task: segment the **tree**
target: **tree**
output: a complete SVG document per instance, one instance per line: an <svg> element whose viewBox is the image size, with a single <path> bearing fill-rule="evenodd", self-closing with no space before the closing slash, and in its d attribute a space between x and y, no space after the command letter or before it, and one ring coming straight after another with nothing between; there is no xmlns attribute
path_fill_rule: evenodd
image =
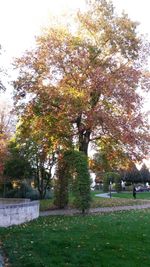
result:
<svg viewBox="0 0 150 267"><path fill-rule="evenodd" d="M123 146L117 141L107 136L106 136L96 142L96 146L97 146L96 152L93 156L92 165L92 169L99 177L99 173L101 174L102 172L119 171L120 169L127 168L130 163L131 160L125 150Z"/></svg>
<svg viewBox="0 0 150 267"><path fill-rule="evenodd" d="M147 164L143 164L140 170L140 173L142 182L144 182L145 183L150 181L150 174L149 170L146 165Z"/></svg>
<svg viewBox="0 0 150 267"><path fill-rule="evenodd" d="M139 171L134 163L133 162L129 169L125 171L124 176L125 177L122 177L124 181L132 183L135 183L142 182L141 176Z"/></svg>
<svg viewBox="0 0 150 267"><path fill-rule="evenodd" d="M5 135L4 134L0 134L0 177L3 173L4 165L4 161L7 155L7 140Z"/></svg>
<svg viewBox="0 0 150 267"><path fill-rule="evenodd" d="M39 192L41 199L45 198L46 193L47 189L51 187L52 175L52 170L57 160L57 148L56 141L53 137L46 134L46 128L40 128L40 118L37 116L31 116L27 121L26 116L22 116L17 127L16 136L15 134L16 141L24 158L29 162L32 170L32 176L34 177L35 185Z"/></svg>
<svg viewBox="0 0 150 267"><path fill-rule="evenodd" d="M8 148L7 150L8 143L13 131L13 116L11 113L11 108L9 104L4 101L0 100L0 175L4 174L3 173L4 166L4 162L6 159L8 155Z"/></svg>
<svg viewBox="0 0 150 267"><path fill-rule="evenodd" d="M3 82L2 75L0 77L0 91L5 91L6 88L5 87ZM2 67L0 67L0 74L3 74L4 76L4 71ZM0 44L0 46L0 54L1 56L1 52L2 48Z"/></svg>
<svg viewBox="0 0 150 267"><path fill-rule="evenodd" d="M21 103L21 111L30 116L38 112L41 119L41 129L43 121L49 126L51 125L50 134L52 130L62 139L67 139L75 141L79 151L83 151L87 155L90 141L103 138L107 136L117 141L132 158L140 157L147 151L149 138L147 122L141 112L142 102L142 98L138 94L137 87L144 91L149 88L149 74L146 70L144 65L149 52L149 45L141 36L137 34L137 23L130 20L126 14L119 16L115 13L114 8L110 2L105 0L98 1L88 1L88 6L84 13L78 12L77 17L76 29L57 27L52 27L47 29L44 34L36 39L36 46L34 50L28 52L21 58L16 61L16 66L19 70L19 75L17 79L14 83L17 108ZM28 101L24 101L24 96L27 96Z"/></svg>
<svg viewBox="0 0 150 267"><path fill-rule="evenodd" d="M108 192L109 191L109 187L110 187L112 183L115 183L115 188L116 192L120 192L121 190L121 177L119 173L111 172L107 172L104 174L103 181L103 190L104 192Z"/></svg>
<svg viewBox="0 0 150 267"><path fill-rule="evenodd" d="M8 154L6 159L4 163L4 174L5 176L10 178L11 179L22 180L28 178L28 180L31 176L32 171L31 168L30 164L26 158L23 155L21 150L18 146L18 145L14 139L13 139L9 142L8 151L9 154Z"/></svg>
<svg viewBox="0 0 150 267"><path fill-rule="evenodd" d="M69 188L70 188L74 196L74 198L75 206L81 210L83 214L84 214L87 209L89 209L91 200L90 190L90 186L91 182L89 173L88 168L87 158L83 152L75 151L69 151L69 150L62 153L61 153L59 161L58 160L57 177L55 189L55 203L59 208L63 208L68 205L68 200Z"/></svg>

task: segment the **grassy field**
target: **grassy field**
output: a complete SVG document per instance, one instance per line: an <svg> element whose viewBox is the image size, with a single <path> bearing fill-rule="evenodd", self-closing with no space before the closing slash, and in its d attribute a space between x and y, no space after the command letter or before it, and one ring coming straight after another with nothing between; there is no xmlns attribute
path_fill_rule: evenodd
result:
<svg viewBox="0 0 150 267"><path fill-rule="evenodd" d="M117 193L111 195L118 198L120 198L133 199L133 197L132 192L123 192L121 193ZM136 194L136 198L139 199L141 199L150 200L150 192L137 192Z"/></svg>
<svg viewBox="0 0 150 267"><path fill-rule="evenodd" d="M3 248L9 258L12 267L80 267L150 267L150 229L149 225L150 219L150 213L149 209L144 211L139 211L121 212L102 215L88 216L71 216L66 217L54 216L42 218L42 217L35 221L25 224L19 226L11 227L7 229L1 228L0 231L0 236L3 243Z"/></svg>
<svg viewBox="0 0 150 267"><path fill-rule="evenodd" d="M115 197L116 198L106 198L96 197L96 193L97 194L101 193L98 191L92 191L92 199L91 208L102 207L106 207L121 206L130 205L143 204L143 200L140 199L144 199L146 203L149 198L150 200L150 193L138 193L137 195L137 199L135 200L133 199L132 192L130 193L125 193L115 194L117 193L111 195ZM48 199L44 200L41 200L40 203L40 209L41 211L53 209L56 207L53 204L53 199ZM71 198L70 200L69 207L74 208L74 206Z"/></svg>

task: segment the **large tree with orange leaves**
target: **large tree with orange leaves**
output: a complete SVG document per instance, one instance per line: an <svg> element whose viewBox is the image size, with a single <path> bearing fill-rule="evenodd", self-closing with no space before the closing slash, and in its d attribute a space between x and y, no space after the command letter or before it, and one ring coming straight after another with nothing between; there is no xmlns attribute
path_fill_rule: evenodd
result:
<svg viewBox="0 0 150 267"><path fill-rule="evenodd" d="M19 70L19 74L17 79L14 83L15 91L16 104L27 119L35 115L40 122L40 127L44 129L46 135L56 136L61 140L73 140L78 149L87 155L90 141L107 137L117 141L123 150L134 157L140 154L142 156L146 151L149 142L147 121L141 112L142 104L142 99L137 90L139 88L144 91L149 89L149 75L145 68L145 64L149 50L149 45L141 36L137 34L137 24L129 19L127 15L118 16L115 12L113 5L107 0L94 1L88 1L87 9L83 12L78 12L75 23L73 28L68 26L63 27L55 26L47 29L41 36L36 39L36 47L31 51L26 52L24 56L16 61L16 66ZM26 95L28 101L23 101Z"/></svg>

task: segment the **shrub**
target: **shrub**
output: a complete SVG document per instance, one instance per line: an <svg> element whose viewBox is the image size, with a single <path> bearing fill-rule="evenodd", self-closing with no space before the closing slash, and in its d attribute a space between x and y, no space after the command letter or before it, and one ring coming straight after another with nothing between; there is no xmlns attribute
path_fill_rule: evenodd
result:
<svg viewBox="0 0 150 267"><path fill-rule="evenodd" d="M33 189L29 191L26 193L26 198L29 198L31 200L37 200L41 197L39 197L39 192L35 189Z"/></svg>
<svg viewBox="0 0 150 267"><path fill-rule="evenodd" d="M10 190L5 193L5 197L8 198L18 198L19 197L18 194L18 189L13 189L11 190Z"/></svg>
<svg viewBox="0 0 150 267"><path fill-rule="evenodd" d="M83 214L87 208L88 209L89 209L91 200L90 187L91 183L90 174L89 176L87 157L82 152L74 151L66 151L60 159L59 158L57 173L57 179L55 185L55 200L54 204L58 206L60 208L64 208L68 203L68 188L71 189L75 199L75 206L81 210Z"/></svg>

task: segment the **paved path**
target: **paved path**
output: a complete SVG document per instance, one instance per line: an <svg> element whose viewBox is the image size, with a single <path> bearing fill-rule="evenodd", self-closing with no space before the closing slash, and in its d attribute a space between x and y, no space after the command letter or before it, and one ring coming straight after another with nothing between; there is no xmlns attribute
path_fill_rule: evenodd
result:
<svg viewBox="0 0 150 267"><path fill-rule="evenodd" d="M128 206L120 206L99 208L93 208L89 210L89 214L93 214L100 213L98 214L104 213L108 213L117 211L134 210L141 209L145 209L150 208L150 203L145 203L147 204ZM80 214L81 212L79 210L75 209L64 209L59 210L59 209L57 210L41 211L40 214L40 216L44 216L57 215L71 215Z"/></svg>
<svg viewBox="0 0 150 267"><path fill-rule="evenodd" d="M94 195L97 197L110 198L110 193L103 193L99 194ZM114 197L114 194L117 192L112 192L111 195L111 197Z"/></svg>

